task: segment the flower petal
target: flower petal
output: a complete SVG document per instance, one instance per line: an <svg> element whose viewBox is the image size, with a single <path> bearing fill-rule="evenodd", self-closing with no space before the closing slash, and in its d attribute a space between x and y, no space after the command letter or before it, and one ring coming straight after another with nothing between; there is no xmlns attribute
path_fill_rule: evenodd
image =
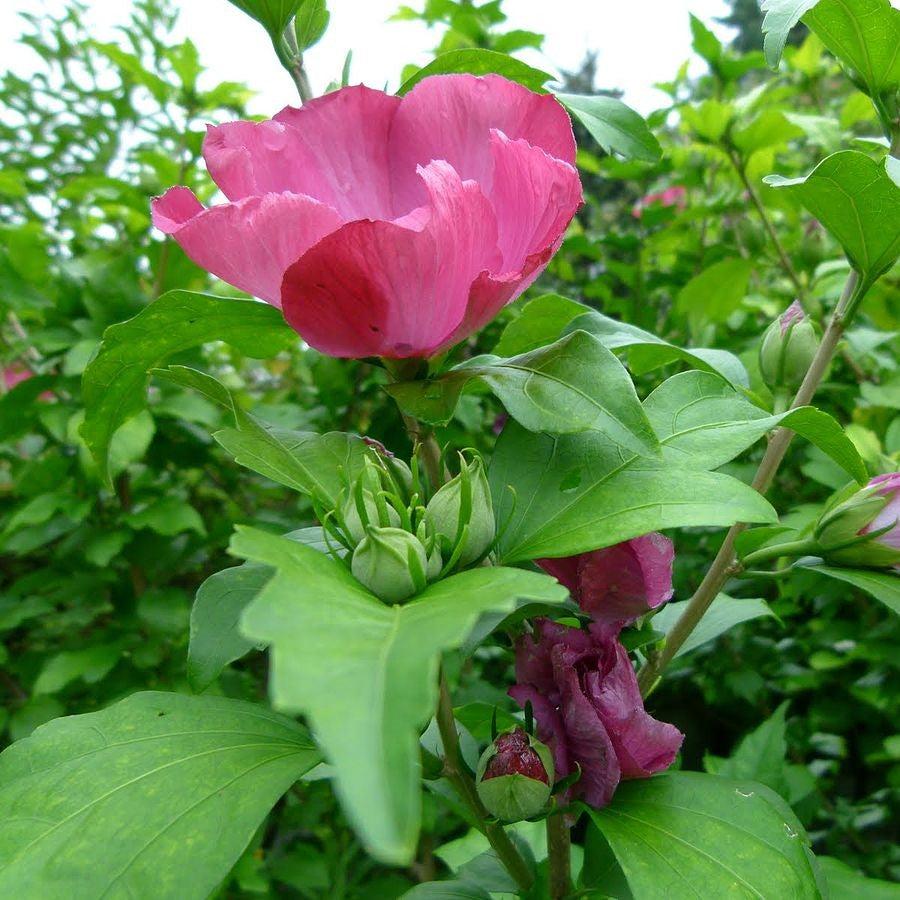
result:
<svg viewBox="0 0 900 900"><path fill-rule="evenodd" d="M474 179L489 191L493 166L489 138L492 129L497 129L512 140L522 139L562 161L575 164L575 143L569 116L551 94L540 95L497 75L474 76L467 74L432 76L417 84L403 99L391 129L389 159L394 178L395 206L398 211L417 207L423 204L422 186L410 177L417 167L438 159L449 161L463 179Z"/></svg>
<svg viewBox="0 0 900 900"><path fill-rule="evenodd" d="M619 642L615 641L615 663L602 677L599 672L591 673L586 680L587 691L609 734L621 768L623 778L645 777L668 768L672 764L685 736L673 725L656 720L645 711L636 676L626 650Z"/></svg>
<svg viewBox="0 0 900 900"><path fill-rule="evenodd" d="M341 219L333 209L305 196L286 193L248 197L233 203L204 209L192 192L186 188L176 187L152 202L153 222L162 231L173 236L185 252L195 263L233 285L276 306L280 306L280 287L285 270L312 245L341 225Z"/></svg>
<svg viewBox="0 0 900 900"><path fill-rule="evenodd" d="M500 131L491 130L490 147L493 165L490 189L488 195L497 216L500 249L503 255L503 273L521 272L530 258L558 242L583 201L580 179L575 168L523 140L512 140Z"/></svg>
<svg viewBox="0 0 900 900"><path fill-rule="evenodd" d="M396 214L391 201L388 159L388 135L402 99L362 86L355 86L333 92L297 108L287 107L271 120L260 122L241 121L210 128L204 143L204 154L210 174L230 200L269 192L289 192L308 195L335 209L345 221L365 218L392 219Z"/></svg>
<svg viewBox="0 0 900 900"><path fill-rule="evenodd" d="M313 346L329 355L341 357L381 356L395 358L432 355L465 316L472 284L482 271L495 269L500 263L495 217L489 203L475 182L464 182L446 162L435 162L420 170L431 203L428 216L421 209L397 222L363 221L347 224L312 248L287 271L281 290L286 320Z"/></svg>

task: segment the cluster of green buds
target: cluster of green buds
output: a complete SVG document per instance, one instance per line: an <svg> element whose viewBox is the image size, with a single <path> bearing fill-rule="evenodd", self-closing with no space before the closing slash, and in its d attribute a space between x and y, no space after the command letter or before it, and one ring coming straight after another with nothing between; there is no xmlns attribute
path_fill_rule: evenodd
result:
<svg viewBox="0 0 900 900"><path fill-rule="evenodd" d="M353 576L386 603L401 603L424 590L427 585L457 570L478 564L489 552L495 537L494 515L490 492L482 459L476 454L460 454L460 473L429 495L428 485L422 477L417 455L409 465L380 448L368 453L361 473L343 491L336 509L319 514L326 533L346 549Z"/></svg>

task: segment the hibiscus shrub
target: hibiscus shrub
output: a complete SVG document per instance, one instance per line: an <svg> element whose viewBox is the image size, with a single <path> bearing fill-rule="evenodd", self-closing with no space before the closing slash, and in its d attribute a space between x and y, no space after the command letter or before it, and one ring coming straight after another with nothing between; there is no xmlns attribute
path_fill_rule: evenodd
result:
<svg viewBox="0 0 900 900"><path fill-rule="evenodd" d="M398 12L442 31L433 62L402 70L397 93L342 82L313 98L306 69L329 22L324 0L231 0L267 32L299 102L259 122L243 118L247 90L230 82L205 91L195 45L171 39L174 12L165 0L139 0L120 44L94 41L79 3L56 19L27 17L41 67L29 81L10 71L2 83L0 227L0 620L8 747L0 757L0 894L18 897L397 896L799 897L894 896L900 865L893 823L900 796L900 751L897 747L900 531L897 359L900 209L900 13L886 0L764 1L761 26L729 48L693 17L694 48L708 71L662 85L672 102L644 120L609 91L595 92L595 65L553 77L510 54L542 44L540 34L506 29L501 3L446 2Z"/></svg>

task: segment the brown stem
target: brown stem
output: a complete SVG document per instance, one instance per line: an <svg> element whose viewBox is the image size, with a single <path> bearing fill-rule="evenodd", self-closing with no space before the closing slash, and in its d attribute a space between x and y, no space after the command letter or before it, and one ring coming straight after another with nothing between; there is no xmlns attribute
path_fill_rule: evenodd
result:
<svg viewBox="0 0 900 900"><path fill-rule="evenodd" d="M800 298L804 293L804 287L791 261L783 247L775 229L755 189L747 176L745 168L737 153L730 151L729 157L746 190L779 257L782 266L792 282Z"/></svg>
<svg viewBox="0 0 900 900"><path fill-rule="evenodd" d="M571 889L571 841L570 828L566 821L564 813L553 812L546 820L549 870L549 893L551 900L561 900L568 895Z"/></svg>
<svg viewBox="0 0 900 900"><path fill-rule="evenodd" d="M446 680L442 673L440 681L440 698L436 717L443 745L444 761L444 774L474 815L479 828L488 840L498 858L522 890L529 890L533 883L533 875L527 864L501 825L488 819L488 814L478 796L475 783L464 767L460 755L458 734L450 695Z"/></svg>
<svg viewBox="0 0 900 900"><path fill-rule="evenodd" d="M646 663L639 673L638 679L642 694L646 697L654 687L662 671L672 659L699 622L728 579L741 568L734 552L735 541L747 525L739 523L730 528L720 549L701 583L682 614L668 634L663 649ZM852 270L816 354L790 408L808 405L812 399L833 357L842 335L860 300L859 292L860 280L857 272ZM776 430L769 444L752 483L753 487L763 495L768 491L795 433L788 428L783 427Z"/></svg>

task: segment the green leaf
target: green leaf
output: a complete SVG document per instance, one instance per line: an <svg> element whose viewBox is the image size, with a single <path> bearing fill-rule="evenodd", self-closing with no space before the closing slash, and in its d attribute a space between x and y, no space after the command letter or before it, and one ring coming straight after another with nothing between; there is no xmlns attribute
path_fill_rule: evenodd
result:
<svg viewBox="0 0 900 900"><path fill-rule="evenodd" d="M449 881L435 881L418 884L410 890L403 894L402 900L491 900L491 894L478 885L468 881L453 880Z"/></svg>
<svg viewBox="0 0 900 900"><path fill-rule="evenodd" d="M654 163L661 158L661 148L645 121L638 113L616 98L600 95L592 96L562 93L555 93L556 97L577 120L583 125L602 148L608 153L617 153L627 159L635 159Z"/></svg>
<svg viewBox="0 0 900 900"><path fill-rule="evenodd" d="M707 758L704 763L710 773L719 777L760 782L784 797L789 793L786 772L786 757L787 751L785 715L790 701L785 701L776 709L775 713L742 739L728 759Z"/></svg>
<svg viewBox="0 0 900 900"><path fill-rule="evenodd" d="M229 0L236 6L248 15L263 25L274 42L280 40L283 32L293 16L298 6L302 0Z"/></svg>
<svg viewBox="0 0 900 900"><path fill-rule="evenodd" d="M764 35L764 48L766 60L771 67L775 68L780 61L789 32L806 12L817 4L820 0L761 0L760 7L765 14L762 24L762 31Z"/></svg>
<svg viewBox="0 0 900 900"><path fill-rule="evenodd" d="M888 900L898 900L900 896L900 885L878 879L869 878L837 859L825 856L817 856L817 864L829 889L832 900Z"/></svg>
<svg viewBox="0 0 900 900"><path fill-rule="evenodd" d="M308 715L314 732L336 774L337 789L349 817L369 851L382 861L405 865L414 857L421 817L420 772L418 732L433 713L437 699L437 675L441 652L460 647L485 613L513 612L520 597L545 602L564 602L567 592L548 576L514 569L486 567L466 571L434 584L404 606L387 606L362 587L342 564L306 546L253 529L239 528L232 542L232 553L274 567L277 573L243 614L242 627L247 637L270 644L272 655L271 697L275 707Z"/></svg>
<svg viewBox="0 0 900 900"><path fill-rule="evenodd" d="M238 627L244 610L261 591L275 573L272 567L246 563L215 573L203 582L197 592L191 613L187 671L189 681L193 690L199 692L205 690L218 676L227 665L263 645L245 637ZM329 552L320 526L297 529L285 535L288 539L297 541L322 553Z"/></svg>
<svg viewBox="0 0 900 900"><path fill-rule="evenodd" d="M870 595L881 602L893 612L900 615L900 578L897 574L864 569L839 568L820 565L805 566L810 571L837 580L848 583Z"/></svg>
<svg viewBox="0 0 900 900"><path fill-rule="evenodd" d="M303 53L318 42L324 34L330 21L330 14L327 8L325 0L301 0L294 22L295 33L299 52Z"/></svg>
<svg viewBox="0 0 900 900"><path fill-rule="evenodd" d="M42 667L32 689L34 695L57 693L73 681L80 679L89 684L96 683L103 679L122 657L122 648L116 644L102 644L77 650L61 652L48 658Z"/></svg>
<svg viewBox="0 0 900 900"><path fill-rule="evenodd" d="M691 279L679 292L676 305L678 311L687 316L692 334L699 334L709 322L724 322L739 307L747 294L750 275L754 266L754 261L742 258L728 258L715 263Z"/></svg>
<svg viewBox="0 0 900 900"><path fill-rule="evenodd" d="M864 82L870 96L877 96L897 89L900 84L900 9L893 8L890 0L819 0L804 16L804 22L810 27L833 54Z"/></svg>
<svg viewBox="0 0 900 900"><path fill-rule="evenodd" d="M217 339L229 343L248 356L262 358L273 355L297 339L285 323L279 311L269 305L253 301L221 298L184 291L171 291L158 299L132 319L107 329L97 355L84 372L82 388L86 414L81 433L97 462L103 476L108 481L109 443L116 429L146 406L148 371L162 364L167 357Z"/></svg>
<svg viewBox="0 0 900 900"><path fill-rule="evenodd" d="M744 366L736 356L728 351L709 348L681 348L633 325L613 319L594 310L573 320L569 328L584 330L598 338L608 349L615 351L627 351L628 366L636 374L643 374L675 361L682 361L697 369L718 374L737 387L749 386L749 377Z"/></svg>
<svg viewBox="0 0 900 900"><path fill-rule="evenodd" d="M456 368L442 377L428 381L401 382L388 386L387 390L407 413L434 424L445 424L450 418L465 387L475 379L487 386L502 402L511 416L531 431L566 433L596 430L603 431L624 447L644 455L657 453L657 439L647 420L630 378L618 359L591 335L578 330L549 346L507 359L481 357Z"/></svg>
<svg viewBox="0 0 900 900"><path fill-rule="evenodd" d="M900 186L886 169L887 159L877 163L860 151L846 150L831 155L821 162L804 178L787 179L777 175L769 175L763 180L770 186L788 191L839 241L852 265L862 275L862 289L866 288L891 267L900 253Z"/></svg>
<svg viewBox="0 0 900 900"><path fill-rule="evenodd" d="M688 526L729 526L739 521L768 523L776 520L775 512L762 496L738 480L722 474L685 469L661 460L631 456L602 433L554 436L529 433L511 421L500 436L491 463L489 476L499 524L509 523L501 540L500 553L504 563L571 555L621 542L651 531Z"/></svg>
<svg viewBox="0 0 900 900"><path fill-rule="evenodd" d="M246 638L239 631L238 624L243 611L271 578L274 572L269 566L243 565L223 570L207 578L199 588L191 611L190 638L187 669L191 686L197 693L209 686L229 663L241 658L256 646L257 642Z"/></svg>
<svg viewBox="0 0 900 900"><path fill-rule="evenodd" d="M733 129L732 136L734 143L746 160L754 152L767 148L780 146L795 138L803 136L804 132L802 128L792 122L789 117L780 111L772 109L764 109L745 126Z"/></svg>
<svg viewBox="0 0 900 900"><path fill-rule="evenodd" d="M690 27L692 35L692 47L702 58L712 65L716 64L722 58L723 48L721 42L705 25L696 15L690 13Z"/></svg>
<svg viewBox="0 0 900 900"><path fill-rule="evenodd" d="M0 895L28 900L143 897L149 894L160 900L201 900L211 894L227 874L276 800L294 781L319 762L320 756L302 726L262 707L232 699L148 692L136 694L102 711L54 720L0 755Z"/></svg>
<svg viewBox="0 0 900 900"><path fill-rule="evenodd" d="M54 386L57 380L54 376L44 375L29 378L21 382L4 394L0 395L0 441L10 441L26 433L34 425L41 408L38 399L42 393Z"/></svg>
<svg viewBox="0 0 900 900"><path fill-rule="evenodd" d="M762 617L775 615L764 600L755 598L734 598L725 594L718 594L698 624L675 654L676 659L715 639L737 625ZM668 602L658 613L653 616L652 623L654 629L666 633L672 629L690 601Z"/></svg>
<svg viewBox="0 0 900 900"><path fill-rule="evenodd" d="M817 446L862 485L868 482L867 469L855 446L836 420L814 407L802 407L777 415L769 415L751 403L717 375L696 371L688 371L671 377L650 394L643 405L662 444L663 460L686 469L708 470L717 468L735 457L777 426L782 425L790 428Z"/></svg>
<svg viewBox="0 0 900 900"><path fill-rule="evenodd" d="M420 69L403 82L397 93L402 96L407 93L424 78L437 74L469 73L475 75L498 74L512 81L517 82L534 91L544 93L544 84L554 77L550 74L530 66L506 54L484 49L466 48L441 53L432 62Z"/></svg>
<svg viewBox="0 0 900 900"><path fill-rule="evenodd" d="M211 376L188 367L171 366L151 374L198 391L209 400L227 410L234 419L235 427L221 429L212 436L240 464L277 482L316 499L329 507L336 507L341 489L361 471L367 451L365 444L360 437L339 432L330 432L323 435L265 426L237 405L229 390Z"/></svg>
<svg viewBox="0 0 900 900"><path fill-rule="evenodd" d="M492 353L500 357L512 356L538 349L557 340L562 334L565 328L575 319L592 311L589 306L554 293L548 293L529 301L518 307L518 316L507 325Z"/></svg>
<svg viewBox="0 0 900 900"><path fill-rule="evenodd" d="M790 810L770 789L753 782L736 781L693 772L679 772L643 780L623 781L609 807L587 811L612 848L635 897L677 900L699 897L789 897L793 900L820 900L817 884L807 836Z"/></svg>
<svg viewBox="0 0 900 900"><path fill-rule="evenodd" d="M134 529L147 528L163 536L173 536L188 531L193 531L202 536L206 534L205 526L198 512L186 501L173 496L153 500L141 508L125 517L125 522Z"/></svg>

